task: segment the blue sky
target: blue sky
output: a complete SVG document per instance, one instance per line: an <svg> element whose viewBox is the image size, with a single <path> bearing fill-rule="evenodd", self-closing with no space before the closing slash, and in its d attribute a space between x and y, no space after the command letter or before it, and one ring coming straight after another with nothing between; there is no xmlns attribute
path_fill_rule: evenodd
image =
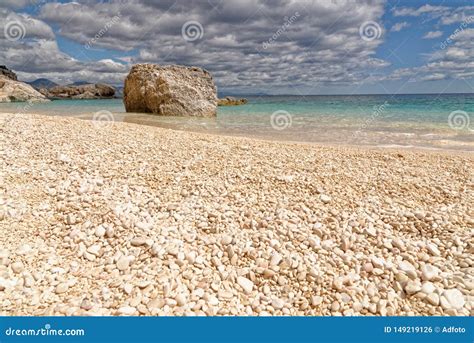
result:
<svg viewBox="0 0 474 343"><path fill-rule="evenodd" d="M368 0L296 1L263 1L243 0L161 1L157 3L142 1L127 2L117 1L72 3L67 1L53 2L39 0L7 1L0 6L2 32L0 62L15 70L22 79L29 80L45 77L62 84L82 80L120 85L132 64L139 63L180 64L202 66L212 73L221 92L286 94L433 93L472 92L474 85L474 5L467 1L378 1ZM14 36L15 31L8 32L16 26L21 35Z"/></svg>

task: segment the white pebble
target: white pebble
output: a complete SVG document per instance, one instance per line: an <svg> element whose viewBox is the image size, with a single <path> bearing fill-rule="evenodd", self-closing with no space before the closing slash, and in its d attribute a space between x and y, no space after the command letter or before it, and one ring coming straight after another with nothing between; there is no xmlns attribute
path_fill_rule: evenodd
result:
<svg viewBox="0 0 474 343"><path fill-rule="evenodd" d="M56 294L61 294L67 292L67 291L69 287L66 283L61 283L57 285L55 291Z"/></svg>
<svg viewBox="0 0 474 343"><path fill-rule="evenodd" d="M11 264L12 271L17 274L22 272L24 270L24 266L22 262L15 262Z"/></svg>
<svg viewBox="0 0 474 343"><path fill-rule="evenodd" d="M118 309L118 313L122 315L128 315L128 316L132 315L136 312L136 308L135 307L127 306L123 306L125 307L121 307Z"/></svg>
<svg viewBox="0 0 474 343"><path fill-rule="evenodd" d="M106 229L101 225L97 227L95 231L95 235L98 237L103 237L105 235Z"/></svg>
<svg viewBox="0 0 474 343"><path fill-rule="evenodd" d="M123 256L116 262L117 269L122 271L127 269L129 267L130 261L129 257L125 256Z"/></svg>
<svg viewBox="0 0 474 343"><path fill-rule="evenodd" d="M271 306L276 309L281 309L283 308L285 304L284 301L278 298L274 298L272 301Z"/></svg>
<svg viewBox="0 0 474 343"><path fill-rule="evenodd" d="M254 285L252 281L244 277L240 276L238 277L237 278L237 282L243 289L246 294L247 292L247 294L252 292L253 288Z"/></svg>
<svg viewBox="0 0 474 343"><path fill-rule="evenodd" d="M327 195L323 194L320 195L320 200L324 203L326 204L327 203L331 202L331 197Z"/></svg>
<svg viewBox="0 0 474 343"><path fill-rule="evenodd" d="M441 297L441 305L444 309L448 310L449 309L454 309L458 310L463 308L465 304L465 302L464 295L457 289L451 289L444 291Z"/></svg>
<svg viewBox="0 0 474 343"><path fill-rule="evenodd" d="M436 244L432 243L428 243L427 246L427 250L434 256L440 256L441 253L440 252Z"/></svg>
<svg viewBox="0 0 474 343"><path fill-rule="evenodd" d="M427 280L428 281L438 278L439 273L439 269L429 264L426 264L421 267L422 276L423 280Z"/></svg>

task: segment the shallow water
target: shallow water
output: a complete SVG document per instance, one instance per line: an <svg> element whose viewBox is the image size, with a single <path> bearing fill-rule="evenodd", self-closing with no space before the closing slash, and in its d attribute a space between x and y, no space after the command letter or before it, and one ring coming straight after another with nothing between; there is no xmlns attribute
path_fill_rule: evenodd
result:
<svg viewBox="0 0 474 343"><path fill-rule="evenodd" d="M392 147L417 147L474 151L474 94L446 94L444 95L399 95L307 96L249 96L247 105L231 107L219 107L217 118L165 117L147 114L126 113L121 99L93 100L60 100L39 104L16 103L0 104L0 111L7 112L44 113L42 114L76 116L90 119L105 111L113 112L113 116L101 115L102 120L115 120L178 129L221 134L255 137L268 139L333 144L370 145Z"/></svg>

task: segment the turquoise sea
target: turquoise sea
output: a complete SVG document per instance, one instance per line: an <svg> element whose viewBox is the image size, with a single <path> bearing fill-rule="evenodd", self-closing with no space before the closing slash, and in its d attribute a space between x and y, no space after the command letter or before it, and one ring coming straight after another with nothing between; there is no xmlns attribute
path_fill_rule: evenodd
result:
<svg viewBox="0 0 474 343"><path fill-rule="evenodd" d="M121 99L95 100L60 100L39 104L16 103L0 104L0 112L11 112L38 113L63 116L76 116L86 119L93 118L95 113L102 111L112 112L114 121L123 121L176 129L278 140L330 144L368 145L386 147L418 147L438 149L474 151L474 94L444 94L442 95L336 95L304 96L247 96L249 103L241 106L227 107L219 107L217 118L165 117L148 114L126 113Z"/></svg>

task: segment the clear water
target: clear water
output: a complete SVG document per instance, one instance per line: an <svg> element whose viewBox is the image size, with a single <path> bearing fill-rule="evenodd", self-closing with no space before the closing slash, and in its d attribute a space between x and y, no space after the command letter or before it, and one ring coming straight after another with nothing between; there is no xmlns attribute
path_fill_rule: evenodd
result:
<svg viewBox="0 0 474 343"><path fill-rule="evenodd" d="M443 95L393 95L309 96L248 96L249 104L230 107L219 107L217 118L165 117L148 114L126 113L121 99L93 100L60 100L37 104L16 103L0 104L0 112L24 112L66 116L76 116L90 120L98 111L108 111L113 113L115 121L121 121L179 129L221 134L245 136L269 139L329 144L372 145L390 147L418 147L474 151L474 94L445 94Z"/></svg>

